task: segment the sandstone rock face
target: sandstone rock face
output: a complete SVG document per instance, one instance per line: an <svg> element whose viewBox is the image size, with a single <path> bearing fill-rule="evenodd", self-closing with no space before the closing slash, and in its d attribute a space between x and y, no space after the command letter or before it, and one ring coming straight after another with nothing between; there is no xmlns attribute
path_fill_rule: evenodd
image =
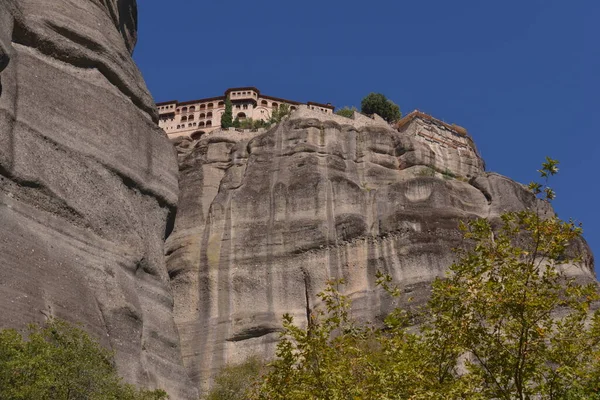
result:
<svg viewBox="0 0 600 400"><path fill-rule="evenodd" d="M482 161L470 140L457 140L451 147L445 133L419 135L420 127L429 123L417 119L400 131L360 115L354 120L300 109L285 122L265 133L216 131L198 140L181 139L177 144L180 160L180 204L174 232L167 242L167 263L175 298L175 317L181 337L184 362L193 380L201 387L209 384L211 373L226 363L239 361L252 354L272 356L283 312L290 312L300 324L306 321L308 310L318 306L316 295L331 277L344 277L347 281L344 291L352 298L354 315L363 318L381 318L390 308L390 300L375 287L375 273L379 270L389 273L418 304L426 299L431 280L444 273L453 260L451 249L461 243L458 221L474 217L497 217L501 212L532 207L536 202L523 186L497 174L484 172ZM572 268L571 273L586 280L593 279L592 256L587 253L586 265Z"/></svg>
<svg viewBox="0 0 600 400"><path fill-rule="evenodd" d="M128 381L149 387L163 387L176 399L197 399L197 391L188 382L182 363L178 336L172 314L173 301L163 255L163 241L172 226L178 191L176 155L166 136L156 125L157 117L152 99L131 57L136 37L136 0L3 0L0 4L0 297L0 328L11 327L22 328L30 322L41 322L49 314L81 324L105 345L115 350L119 369Z"/></svg>

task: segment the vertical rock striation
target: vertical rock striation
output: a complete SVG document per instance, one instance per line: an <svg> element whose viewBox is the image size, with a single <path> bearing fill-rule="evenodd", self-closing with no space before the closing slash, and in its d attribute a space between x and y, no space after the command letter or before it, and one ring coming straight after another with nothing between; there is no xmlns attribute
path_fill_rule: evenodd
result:
<svg viewBox="0 0 600 400"><path fill-rule="evenodd" d="M167 242L167 264L175 295L175 319L180 331L184 362L197 386L206 386L215 370L226 363L239 361L252 354L271 356L280 331L282 314L289 311L299 323L305 322L310 309L318 305L316 295L331 277L345 277L347 284L344 289L353 301L353 315L370 320L383 317L390 308L390 300L375 287L375 273L379 270L389 273L418 304L427 298L431 281L444 273L453 260L452 248L461 243L458 221L476 217L495 218L505 211L533 207L536 201L525 187L497 174L485 172L482 161L468 136L453 137L446 128L431 126L432 121L417 117L398 130L358 114L354 120L300 109L286 121L265 133L217 131L195 141L182 139L177 144L180 155L180 204L174 232ZM573 266L571 273L586 280L593 279L593 261L583 242L582 247L588 256L584 266Z"/></svg>
<svg viewBox="0 0 600 400"><path fill-rule="evenodd" d="M78 323L115 351L119 370L130 382L149 387L163 387L176 399L197 399L197 390L189 385L182 363L178 334L172 316L173 301L163 255L163 242L172 226L178 193L175 151L156 124L157 117L153 101L131 57L136 38L136 0L4 0L0 4L0 300L0 327L22 327L31 322L41 322L46 316L55 316Z"/></svg>

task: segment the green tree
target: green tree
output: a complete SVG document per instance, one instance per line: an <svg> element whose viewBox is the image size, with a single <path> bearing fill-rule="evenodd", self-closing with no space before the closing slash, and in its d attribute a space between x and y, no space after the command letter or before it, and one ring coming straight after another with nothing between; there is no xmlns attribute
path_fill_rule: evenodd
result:
<svg viewBox="0 0 600 400"><path fill-rule="evenodd" d="M280 104L278 107L273 109L269 121L270 124L276 124L280 123L283 119L289 115L290 115L291 111L290 106L286 104Z"/></svg>
<svg viewBox="0 0 600 400"><path fill-rule="evenodd" d="M596 311L590 319L590 305L599 299L596 284L582 285L565 275L563 266L580 263L581 259L573 245L583 231L572 222L563 222L553 215L544 215L541 211L527 210L502 214L500 226L494 230L491 221L479 219L460 225L466 239L472 242L472 247L459 250L459 261L451 266L451 274L448 278L435 280L428 310L431 320L424 330L427 341L452 354L458 363L458 356L464 356L469 378L477 382L477 392L485 398L510 399L546 399L591 398L597 394L600 341L600 316ZM555 193L545 184L532 183L529 187L535 195L543 197L542 201L552 201ZM558 172L557 162L548 157L540 172L544 179ZM448 369L454 368L451 356Z"/></svg>
<svg viewBox="0 0 600 400"><path fill-rule="evenodd" d="M320 296L325 309L314 311L306 328L298 328L290 315L284 315L284 331L277 349L277 357L270 367L261 385L251 398L264 400L337 399L446 399L458 392L459 387L451 378L441 382L436 379L437 365L421 336L408 332L409 318L404 311L397 309L386 318L384 327L358 323L349 316L349 299L338 291L338 285L343 284L342 280L330 282Z"/></svg>
<svg viewBox="0 0 600 400"><path fill-rule="evenodd" d="M357 111L355 107L344 107L335 111L335 114L345 117L350 118L354 117L353 116L355 111Z"/></svg>
<svg viewBox="0 0 600 400"><path fill-rule="evenodd" d="M400 120L402 116L398 105L397 105L380 93L371 93L361 100L361 112L368 115L376 113L388 122L391 123Z"/></svg>
<svg viewBox="0 0 600 400"><path fill-rule="evenodd" d="M103 348L83 331L62 321L53 319L48 321L43 328L31 324L26 341L16 330L8 329L0 331L0 398L15 400L69 400L73 399L108 400L161 400L169 398L163 390L146 391L138 389L131 385L123 383L115 368L112 353Z"/></svg>
<svg viewBox="0 0 600 400"><path fill-rule="evenodd" d="M225 101L225 110L223 114L221 116L221 127L226 129L231 127L234 126L233 123L233 116L232 105L231 101L228 96Z"/></svg>

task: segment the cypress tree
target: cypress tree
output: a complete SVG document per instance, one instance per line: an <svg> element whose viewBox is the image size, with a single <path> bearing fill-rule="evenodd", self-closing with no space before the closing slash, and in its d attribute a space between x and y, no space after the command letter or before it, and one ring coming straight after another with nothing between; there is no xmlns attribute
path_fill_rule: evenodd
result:
<svg viewBox="0 0 600 400"><path fill-rule="evenodd" d="M230 97L227 97L225 103L225 112L222 114L221 119L221 128L229 128L233 126L232 104L229 98Z"/></svg>

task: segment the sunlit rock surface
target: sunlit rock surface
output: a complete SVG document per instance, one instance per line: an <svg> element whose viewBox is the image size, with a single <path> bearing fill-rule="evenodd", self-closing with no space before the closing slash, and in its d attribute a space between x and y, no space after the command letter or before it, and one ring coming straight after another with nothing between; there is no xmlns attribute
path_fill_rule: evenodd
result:
<svg viewBox="0 0 600 400"><path fill-rule="evenodd" d="M176 399L197 399L197 390L190 385L183 368L178 336L172 313L173 301L163 255L163 241L172 226L177 199L177 167L175 153L165 134L156 126L157 117L153 101L131 56L136 37L136 2L132 0L2 0L0 8L0 327L24 328L30 322L41 322L49 315L77 322L115 352L119 371L129 381L143 386L164 388Z"/></svg>
<svg viewBox="0 0 600 400"><path fill-rule="evenodd" d="M353 316L372 320L380 318L391 308L390 300L375 287L375 272L388 272L417 305L426 299L431 281L444 273L453 260L452 248L461 243L458 221L476 217L496 217L504 211L533 207L535 200L525 187L505 177L484 171L484 165L466 131L420 115L412 116L394 129L385 123L359 115L352 119L300 109L285 122L265 133L254 132L216 131L197 140L181 139L176 142L179 154L181 196L174 232L167 242L167 263L175 298L175 318L181 337L184 362L192 379L201 387L207 385L212 374L226 363L237 362L250 355L272 356L283 313L290 312L299 324L306 323L307 312L319 305L316 296L329 278L342 277L348 282L344 290L353 300ZM592 259L589 254L585 265L570 271L586 280L593 279Z"/></svg>

